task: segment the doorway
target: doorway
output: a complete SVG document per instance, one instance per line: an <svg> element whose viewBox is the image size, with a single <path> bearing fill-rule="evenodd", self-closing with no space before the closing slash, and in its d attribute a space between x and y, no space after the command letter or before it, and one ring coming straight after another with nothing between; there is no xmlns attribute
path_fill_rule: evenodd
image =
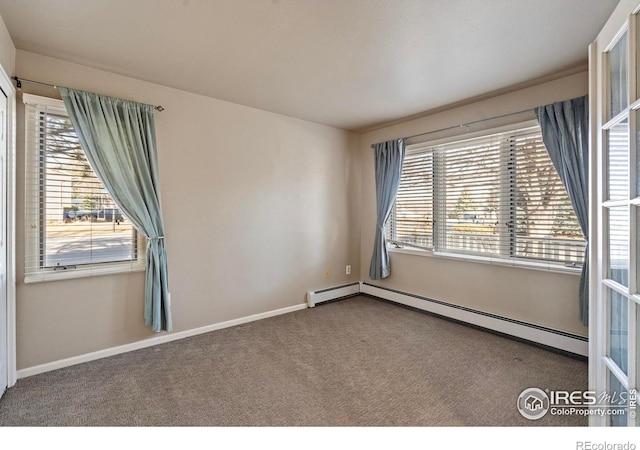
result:
<svg viewBox="0 0 640 450"><path fill-rule="evenodd" d="M8 274L7 267L7 169L8 144L8 98L4 91L0 90L0 398L4 393L8 384L8 318L7 285Z"/></svg>
<svg viewBox="0 0 640 450"><path fill-rule="evenodd" d="M590 424L605 426L634 426L638 424L637 390L639 386L640 312L640 104L640 32L640 1L630 0L620 3L594 43L590 47L590 89L592 129L590 243L591 247L590 326L590 388L606 398L606 415L590 417Z"/></svg>

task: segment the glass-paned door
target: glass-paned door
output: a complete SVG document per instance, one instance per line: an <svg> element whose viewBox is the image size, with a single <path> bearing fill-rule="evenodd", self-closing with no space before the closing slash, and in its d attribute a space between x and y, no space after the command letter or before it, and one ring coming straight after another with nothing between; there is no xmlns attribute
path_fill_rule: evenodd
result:
<svg viewBox="0 0 640 450"><path fill-rule="evenodd" d="M590 416L591 425L616 426L633 426L638 425L635 393L638 388L639 359L636 352L639 347L638 322L640 318L639 272L640 238L638 228L640 221L640 181L638 168L640 148L640 70L638 54L640 17L638 13L640 6L640 0L635 8L625 12L618 7L590 49L590 62L591 84L590 88L592 139L590 164L592 168L590 230L591 234L590 339L590 388L596 391L604 401L596 406L606 414Z"/></svg>

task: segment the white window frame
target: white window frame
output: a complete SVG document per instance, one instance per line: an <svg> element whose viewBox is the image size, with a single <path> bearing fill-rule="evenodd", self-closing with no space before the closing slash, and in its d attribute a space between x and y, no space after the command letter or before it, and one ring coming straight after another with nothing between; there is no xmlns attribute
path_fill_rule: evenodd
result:
<svg viewBox="0 0 640 450"><path fill-rule="evenodd" d="M142 233L136 231L136 259L128 261L109 262L77 265L74 269L60 270L44 267L25 269L24 283L42 282L104 275L144 271L146 264L146 239ZM28 133L29 112L25 110L25 154L26 158L25 171L25 265L30 261L36 261L40 259L40 226L30 222L28 218L39 216L40 212L38 207L40 195L39 174L38 164L29 162L34 158L39 158L37 147ZM29 105L46 107L51 111L64 116L69 116L62 100L39 96L25 93L22 97L24 105ZM34 214L33 207L39 210Z"/></svg>
<svg viewBox="0 0 640 450"><path fill-rule="evenodd" d="M571 274L580 276L582 267L567 265L560 262L537 260L530 260L518 258L510 258L495 256L479 255L438 251L433 248L420 248L399 242L391 241L387 247L389 252L394 253L440 258L470 262L522 268L537 270ZM466 133L435 140L416 142L407 145L405 153L409 154L430 151L435 147L452 142L501 133L505 133L539 125L536 119L517 122L513 124ZM437 226L433 227L433 243L443 236L437 234ZM434 218L439 214L438 201L434 198ZM434 154L434 167L438 166L436 159Z"/></svg>

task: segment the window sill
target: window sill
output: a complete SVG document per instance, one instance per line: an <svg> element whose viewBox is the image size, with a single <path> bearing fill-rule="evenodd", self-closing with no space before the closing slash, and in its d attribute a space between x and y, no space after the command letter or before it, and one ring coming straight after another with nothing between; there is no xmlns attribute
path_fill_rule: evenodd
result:
<svg viewBox="0 0 640 450"><path fill-rule="evenodd" d="M568 267L560 265L542 262L504 259L500 258L458 254L454 253L436 252L429 250L425 250L414 248L397 248L394 246L387 246L389 253L405 254L425 257L438 258L469 262L503 266L542 271L575 275L580 276L581 272L581 267Z"/></svg>
<svg viewBox="0 0 640 450"><path fill-rule="evenodd" d="M141 262L137 261L135 262L123 263L103 264L84 267L73 269L55 271L53 270L45 270L38 272L25 275L24 280L25 284L63 280L83 278L108 275L141 272L145 272L145 265Z"/></svg>

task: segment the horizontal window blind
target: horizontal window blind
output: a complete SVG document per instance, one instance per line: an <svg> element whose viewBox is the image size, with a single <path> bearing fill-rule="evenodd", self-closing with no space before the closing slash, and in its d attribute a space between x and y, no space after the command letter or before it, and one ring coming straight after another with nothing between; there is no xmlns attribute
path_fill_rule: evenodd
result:
<svg viewBox="0 0 640 450"><path fill-rule="evenodd" d="M518 129L432 145L421 145L421 152L407 154L395 206L387 227L388 239L397 243L432 248L437 252L456 253L492 258L531 260L570 265L583 263L585 242L568 196L543 143L539 126L524 126Z"/></svg>
<svg viewBox="0 0 640 450"><path fill-rule="evenodd" d="M608 188L607 199L612 201L625 200L629 198L630 161L629 160L629 124L627 118L621 122L615 125L606 132L607 144L607 163L609 184Z"/></svg>
<svg viewBox="0 0 640 450"><path fill-rule="evenodd" d="M494 255L500 255L500 225L501 177L505 176L500 170L506 156L504 143L501 136L490 136L461 142L455 142L437 147L435 151L441 168L438 175L442 177L435 195L441 200L441 215L438 228L440 235L437 250L442 251Z"/></svg>
<svg viewBox="0 0 640 450"><path fill-rule="evenodd" d="M624 119L606 131L606 148L608 176L608 192L607 198L609 202L607 206L605 215L606 243L609 257L606 277L625 286L629 286L629 271L630 267L629 254L629 219L628 206L619 202L628 200L630 196L630 180L629 139L630 135L628 119ZM610 202L618 202L617 206L610 203Z"/></svg>
<svg viewBox="0 0 640 450"><path fill-rule="evenodd" d="M77 271L102 273L111 271L121 271L123 263L137 263L139 256L139 249L137 233L129 221L122 213L100 181L96 177L87 160L63 105L39 104L34 101L35 96L28 96L26 103L26 214L27 240L25 260L25 278L32 282L49 274L64 276ZM56 101L47 99L50 104Z"/></svg>
<svg viewBox="0 0 640 450"><path fill-rule="evenodd" d="M431 150L405 155L399 189L397 194L390 224L387 228L387 239L422 248L433 248L433 156Z"/></svg>
<svg viewBox="0 0 640 450"><path fill-rule="evenodd" d="M542 140L541 133L538 127L516 132L512 137L515 155L516 172L515 191L515 256L519 258L538 259L568 263L583 264L585 242L568 195L550 158Z"/></svg>

